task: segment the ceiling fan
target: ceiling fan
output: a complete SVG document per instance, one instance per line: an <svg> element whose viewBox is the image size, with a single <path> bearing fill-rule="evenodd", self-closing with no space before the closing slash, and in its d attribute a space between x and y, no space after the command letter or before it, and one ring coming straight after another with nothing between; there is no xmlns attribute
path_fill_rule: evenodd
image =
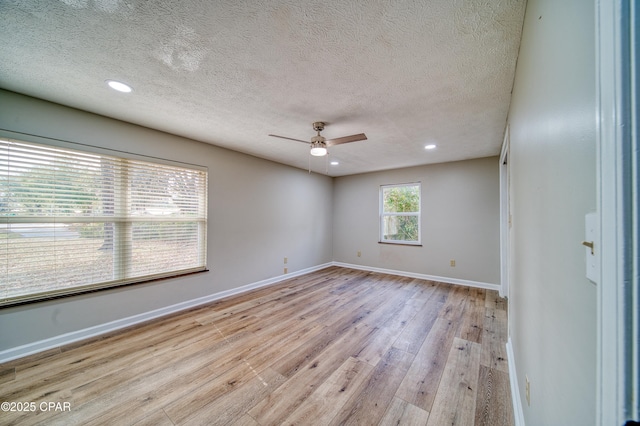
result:
<svg viewBox="0 0 640 426"><path fill-rule="evenodd" d="M327 147L328 147L345 143L360 141L368 139L364 133L362 133L338 138L330 139L325 138L319 133L324 129L326 122L312 122L313 129L317 132L316 136L312 137L310 142L293 138L270 134L268 136L291 140L309 144L311 147L310 154L314 156L323 156L327 154Z"/></svg>

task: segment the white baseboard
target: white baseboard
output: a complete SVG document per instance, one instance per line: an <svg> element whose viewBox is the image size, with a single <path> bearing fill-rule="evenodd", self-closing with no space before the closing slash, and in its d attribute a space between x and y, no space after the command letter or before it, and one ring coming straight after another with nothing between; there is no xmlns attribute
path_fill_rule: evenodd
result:
<svg viewBox="0 0 640 426"><path fill-rule="evenodd" d="M286 274L263 280L232 289L223 291L139 314L109 322L56 336L16 347L0 351L0 364L5 362L75 342L93 337L181 311L211 302L220 299L277 283L332 266L332 263L327 263Z"/></svg>
<svg viewBox="0 0 640 426"><path fill-rule="evenodd" d="M339 262L332 262L332 265L342 267L373 272L385 273L386 274L402 276L440 282L478 288L500 291L500 285L496 284L473 281L454 278L443 277L417 273L379 268L354 264L350 264Z"/></svg>
<svg viewBox="0 0 640 426"><path fill-rule="evenodd" d="M506 348L508 361L509 374L512 402L514 414L515 426L525 426L522 402L520 395L515 364L515 359L511 339L509 338L506 344Z"/></svg>

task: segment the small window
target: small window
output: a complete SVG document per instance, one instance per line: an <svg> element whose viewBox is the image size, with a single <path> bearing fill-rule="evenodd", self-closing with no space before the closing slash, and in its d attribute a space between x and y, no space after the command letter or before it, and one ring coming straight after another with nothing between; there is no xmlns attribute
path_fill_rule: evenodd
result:
<svg viewBox="0 0 640 426"><path fill-rule="evenodd" d="M421 187L420 183L407 183L409 184L389 185L380 186L380 242L401 244L420 245L421 241L420 236L420 208L421 202L420 197L421 191Z"/></svg>
<svg viewBox="0 0 640 426"><path fill-rule="evenodd" d="M159 163L10 140L0 140L0 306L189 273L206 270L207 182L207 171L197 166Z"/></svg>

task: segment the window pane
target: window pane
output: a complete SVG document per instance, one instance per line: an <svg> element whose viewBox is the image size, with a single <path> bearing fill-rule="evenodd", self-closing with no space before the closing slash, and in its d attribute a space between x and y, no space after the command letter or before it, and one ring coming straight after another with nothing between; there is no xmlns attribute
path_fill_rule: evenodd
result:
<svg viewBox="0 0 640 426"><path fill-rule="evenodd" d="M198 244L198 223L192 222L143 222L133 224L132 261L131 276L142 276L176 270L182 270L199 267Z"/></svg>
<svg viewBox="0 0 640 426"><path fill-rule="evenodd" d="M204 205L201 201L201 196L204 185L204 176L202 172L140 162L130 162L129 178L131 182L130 197L130 204L131 214L135 216L176 217L204 217Z"/></svg>
<svg viewBox="0 0 640 426"><path fill-rule="evenodd" d="M102 230L105 224L99 223L24 223L10 225L0 224L0 279L3 283L0 287L2 297L4 298L71 288L78 286L113 280L113 264L111 251L105 248Z"/></svg>
<svg viewBox="0 0 640 426"><path fill-rule="evenodd" d="M420 198L419 185L413 185L409 186L398 186L383 188L383 207L385 213L404 212L419 212L420 208Z"/></svg>
<svg viewBox="0 0 640 426"><path fill-rule="evenodd" d="M383 230L383 240L402 241L416 242L419 241L419 232L418 228L419 220L418 216L410 215L412 216L402 216L388 215L383 218L384 229Z"/></svg>

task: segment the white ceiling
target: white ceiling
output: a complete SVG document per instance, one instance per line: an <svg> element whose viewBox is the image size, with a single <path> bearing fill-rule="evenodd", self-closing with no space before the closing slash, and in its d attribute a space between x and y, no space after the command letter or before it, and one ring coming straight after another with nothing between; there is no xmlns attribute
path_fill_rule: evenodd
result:
<svg viewBox="0 0 640 426"><path fill-rule="evenodd" d="M1 0L0 5L0 87L18 92L306 169L309 163L308 147L301 143L268 137L270 133L306 140L313 136L312 121L327 121L323 137L332 138L365 132L369 140L331 147L330 158L341 163L328 169L332 176L497 155L503 139L525 8L525 0L173 0ZM116 79L134 86L131 95L116 92L106 87L105 79ZM325 159L312 158L312 170L325 173ZM424 150L427 143L437 143L436 150Z"/></svg>

